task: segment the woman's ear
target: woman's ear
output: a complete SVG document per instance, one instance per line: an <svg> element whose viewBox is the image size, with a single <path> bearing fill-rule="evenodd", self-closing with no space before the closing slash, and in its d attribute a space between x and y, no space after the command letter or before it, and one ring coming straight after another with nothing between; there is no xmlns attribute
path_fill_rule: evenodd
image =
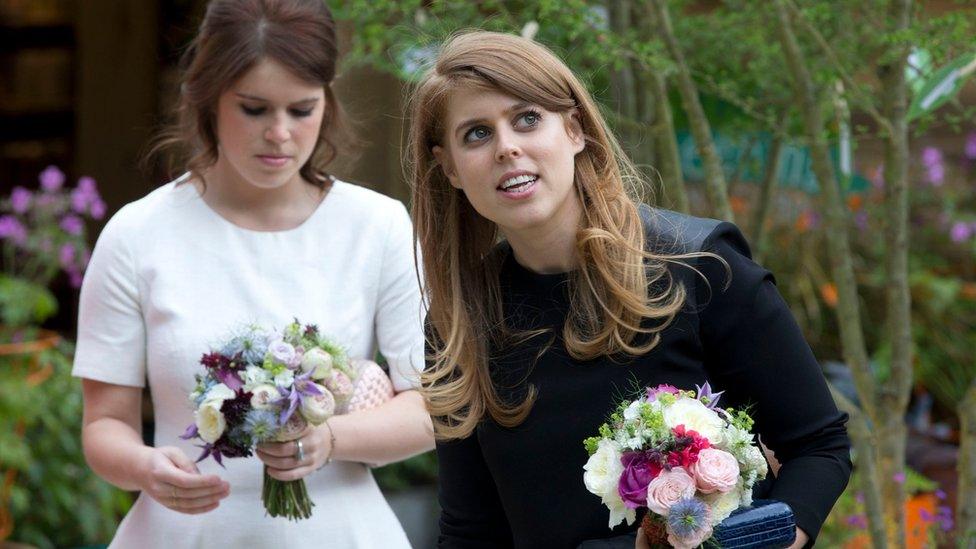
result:
<svg viewBox="0 0 976 549"><path fill-rule="evenodd" d="M457 189L461 189L460 183L456 171L451 155L440 146L436 145L432 147L432 152L439 165L444 174L448 179L451 185Z"/></svg>
<svg viewBox="0 0 976 549"><path fill-rule="evenodd" d="M568 116L564 117L567 132L574 147L574 154L578 154L584 150L585 146L585 135L583 131L580 116L579 108L574 108L569 111Z"/></svg>

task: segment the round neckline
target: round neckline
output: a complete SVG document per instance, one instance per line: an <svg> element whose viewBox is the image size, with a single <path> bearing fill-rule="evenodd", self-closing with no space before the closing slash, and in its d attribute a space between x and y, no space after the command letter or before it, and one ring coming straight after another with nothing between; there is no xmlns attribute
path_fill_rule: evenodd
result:
<svg viewBox="0 0 976 549"><path fill-rule="evenodd" d="M518 262L512 249L510 244L508 244L508 251L504 262L508 265L512 275L516 276L521 279L541 284L552 285L558 284L568 279L575 269L567 271L554 273L539 273L528 268Z"/></svg>
<svg viewBox="0 0 976 549"><path fill-rule="evenodd" d="M191 174L187 172L173 182L176 188L183 186L188 187L193 196L210 217L214 218L220 223L242 233L256 235L284 235L297 233L313 223L311 222L326 209L326 204L331 202L330 197L343 182L333 177L331 179L331 186L310 214L296 226L287 229L275 230L261 230L244 227L231 221L212 208L203 198L197 187L189 182Z"/></svg>

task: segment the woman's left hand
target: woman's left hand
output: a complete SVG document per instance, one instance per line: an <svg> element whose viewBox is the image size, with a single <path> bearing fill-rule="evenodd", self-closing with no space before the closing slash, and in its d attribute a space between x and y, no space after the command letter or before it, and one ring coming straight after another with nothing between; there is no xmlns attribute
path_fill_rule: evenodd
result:
<svg viewBox="0 0 976 549"><path fill-rule="evenodd" d="M277 480L284 481L291 481L301 479L320 468L325 462L330 453L330 438L324 430L329 428L321 425L317 427L308 426L296 440L285 442L273 442L257 445L256 453L259 458L267 467L268 475ZM299 440L301 444L301 450L299 454Z"/></svg>
<svg viewBox="0 0 976 549"><path fill-rule="evenodd" d="M791 545L789 549L801 549L809 540L809 536L799 528L796 528L796 537L795 542Z"/></svg>

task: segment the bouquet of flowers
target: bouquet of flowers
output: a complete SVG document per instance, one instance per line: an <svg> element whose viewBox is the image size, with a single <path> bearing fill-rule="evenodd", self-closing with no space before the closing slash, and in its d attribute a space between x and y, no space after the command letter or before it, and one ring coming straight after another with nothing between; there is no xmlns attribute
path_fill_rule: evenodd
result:
<svg viewBox="0 0 976 549"><path fill-rule="evenodd" d="M266 330L257 326L248 326L203 356L200 361L207 371L196 376L196 385L189 398L195 407L195 420L180 438L201 440L203 450L197 462L211 456L220 465L224 457L250 457L256 445L268 441L283 442L298 439L309 424L320 425L333 415L375 406L393 397L392 383L379 366L369 360L351 361L341 347L322 335L315 325L302 325L296 320L280 332ZM296 520L310 517L312 504L302 479L284 482L271 478L265 470L262 500L268 514Z"/></svg>
<svg viewBox="0 0 976 549"><path fill-rule="evenodd" d="M590 457L584 468L584 482L588 490L601 498L610 511L609 527L613 527L623 521L633 524L638 509L647 509L642 526L652 546L697 547L713 536L713 528L739 508L752 504L752 486L767 475L767 463L751 432L753 421L746 411L717 408L720 393L714 393L707 382L695 391L683 391L667 384L649 389L635 401L621 403L608 422L600 427L599 436L588 438L584 443Z"/></svg>

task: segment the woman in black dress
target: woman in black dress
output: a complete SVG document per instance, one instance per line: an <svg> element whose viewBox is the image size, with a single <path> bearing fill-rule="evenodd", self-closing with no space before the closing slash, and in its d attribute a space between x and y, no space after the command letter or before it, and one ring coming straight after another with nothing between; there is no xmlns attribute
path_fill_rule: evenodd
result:
<svg viewBox="0 0 976 549"><path fill-rule="evenodd" d="M625 190L637 175L608 129L589 93L553 53L530 40L503 34L470 31L449 40L412 96L410 146L413 210L428 297L428 365L422 382L439 441L441 547L575 547L584 540L611 537L637 529L636 524L608 530L608 509L583 486L584 438L593 435L615 405L638 388L666 383L687 390L707 382L724 393L722 406L751 407L756 431L781 464L777 475L757 487L755 495L784 501L793 508L798 527L796 547L811 546L827 514L846 485L851 468L845 415L836 409L816 361L767 270L751 261L747 244L734 224L652 209L635 201Z"/></svg>

